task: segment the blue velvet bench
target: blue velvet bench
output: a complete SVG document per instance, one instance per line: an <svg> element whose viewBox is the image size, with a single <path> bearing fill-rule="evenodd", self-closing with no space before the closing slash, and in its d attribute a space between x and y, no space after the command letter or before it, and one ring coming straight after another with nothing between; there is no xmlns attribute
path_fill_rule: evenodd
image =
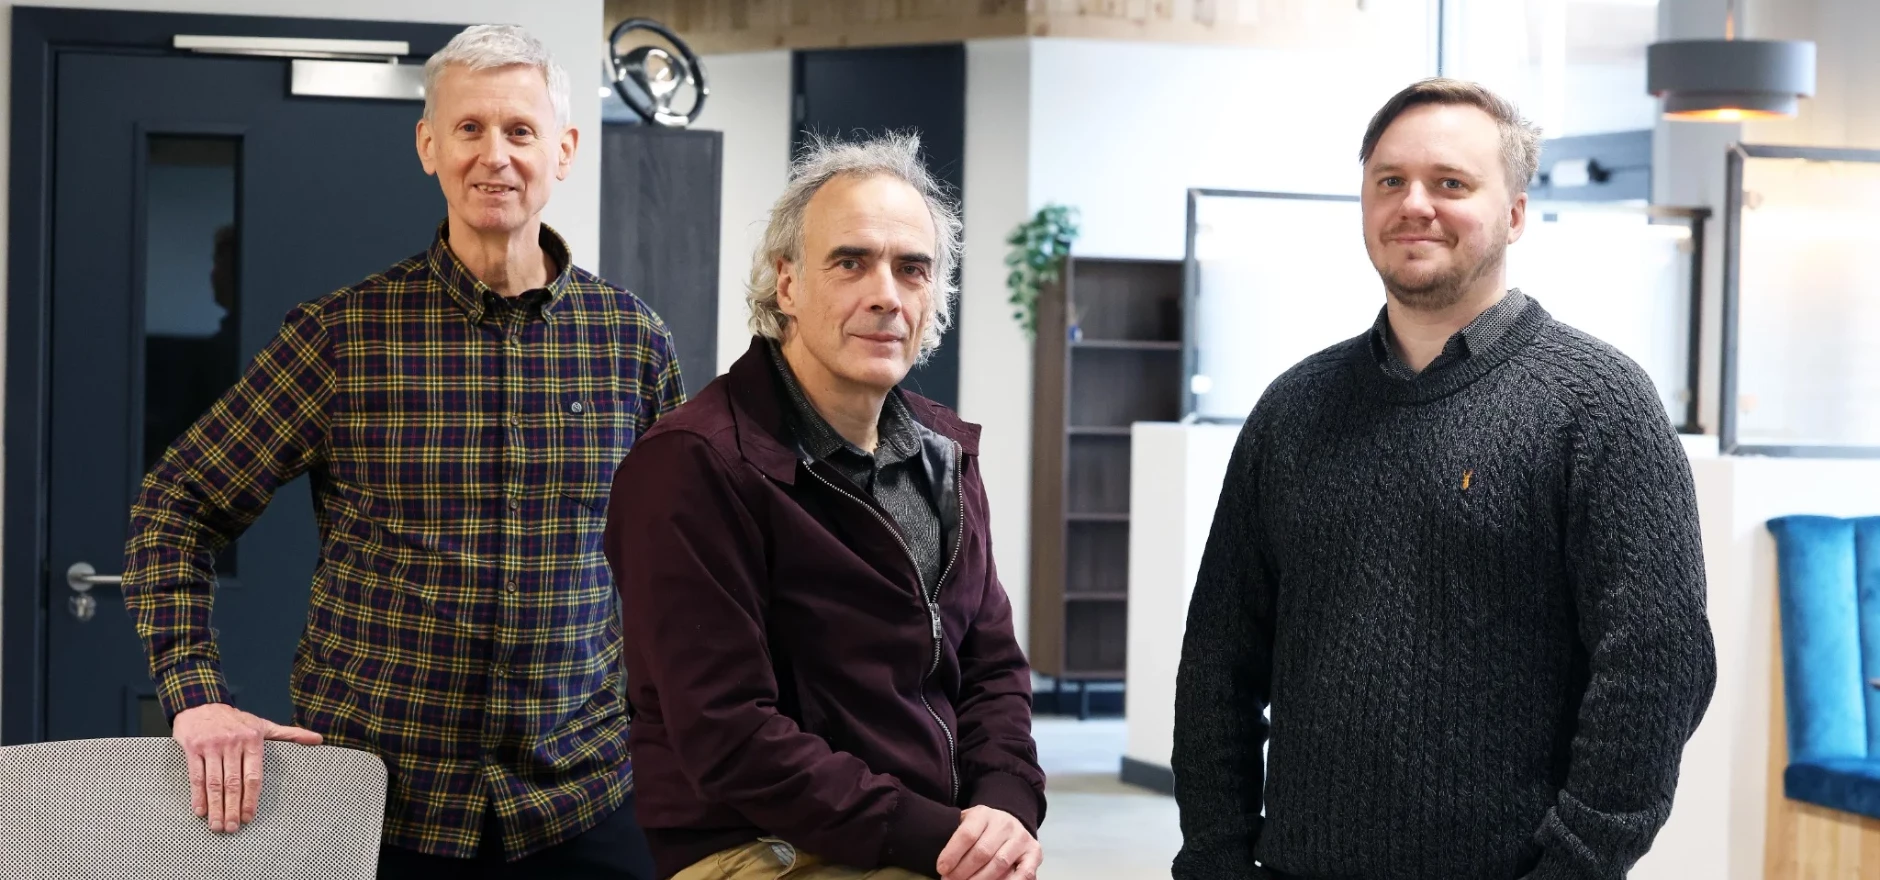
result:
<svg viewBox="0 0 1880 880"><path fill-rule="evenodd" d="M1784 791L1788 799L1880 819L1880 516L1857 518L1789 515L1767 523L1776 541L1783 678L1789 756L1784 775Z"/></svg>

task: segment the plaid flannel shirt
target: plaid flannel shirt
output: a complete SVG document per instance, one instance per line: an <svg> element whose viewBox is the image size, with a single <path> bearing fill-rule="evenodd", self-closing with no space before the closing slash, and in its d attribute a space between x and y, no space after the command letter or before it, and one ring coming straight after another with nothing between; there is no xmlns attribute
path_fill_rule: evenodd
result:
<svg viewBox="0 0 1880 880"><path fill-rule="evenodd" d="M546 287L506 301L475 278L451 252L442 226L431 248L377 276L296 308L236 384L166 453L145 480L133 510L123 589L167 713L229 698L210 625L214 555L258 518L277 489L305 471L313 481L321 550L291 681L296 724L321 732L328 742L382 755L391 772L386 843L441 856L473 857L491 801L501 815L503 845L516 858L591 829L631 791L618 600L601 541L613 471L638 436L685 398L669 333L642 301L572 266L565 241L543 226L541 242L562 269Z"/></svg>

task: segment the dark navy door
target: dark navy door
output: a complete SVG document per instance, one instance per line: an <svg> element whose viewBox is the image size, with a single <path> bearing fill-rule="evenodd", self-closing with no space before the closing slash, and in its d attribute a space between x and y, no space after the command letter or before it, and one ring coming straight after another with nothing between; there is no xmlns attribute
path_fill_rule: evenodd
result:
<svg viewBox="0 0 1880 880"><path fill-rule="evenodd" d="M140 645L115 584L102 583L87 592L96 604L86 620L67 577L77 564L107 578L122 571L130 504L148 467L233 381L294 306L362 278L426 248L446 208L436 183L422 173L413 143L420 102L298 97L289 92L289 61L278 58L67 51L57 54L53 134L49 423L48 443L46 736L51 739L168 733ZM318 544L308 484L303 478L282 489L265 515L217 560L219 583L213 614L225 673L241 708L289 723L288 669L304 620Z"/></svg>

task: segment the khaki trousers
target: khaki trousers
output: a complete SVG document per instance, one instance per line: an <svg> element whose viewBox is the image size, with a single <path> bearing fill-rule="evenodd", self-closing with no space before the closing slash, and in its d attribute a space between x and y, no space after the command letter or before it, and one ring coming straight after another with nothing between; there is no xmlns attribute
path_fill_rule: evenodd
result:
<svg viewBox="0 0 1880 880"><path fill-rule="evenodd" d="M817 857L797 851L793 846L778 839L767 838L741 847L728 849L706 858L679 872L672 880L926 880L919 875L899 868L860 869L829 864Z"/></svg>

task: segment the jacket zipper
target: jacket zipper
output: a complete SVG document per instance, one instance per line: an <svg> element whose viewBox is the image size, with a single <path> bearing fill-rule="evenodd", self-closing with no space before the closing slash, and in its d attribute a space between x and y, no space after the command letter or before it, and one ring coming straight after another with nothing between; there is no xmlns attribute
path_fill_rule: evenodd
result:
<svg viewBox="0 0 1880 880"><path fill-rule="evenodd" d="M938 669L942 656L944 634L938 601L939 585L944 582L956 562L964 536L963 485L957 474L955 480L958 509L955 547L948 561L930 594L918 562L900 531L872 506L821 476L806 461L805 469L820 482L831 489L863 506L882 523L903 550L914 570L921 589L921 597L929 614L933 644L932 658L919 695L924 707L943 733L948 745L952 800L958 804L960 785L956 740L950 728L940 717L927 698L924 685ZM954 442L956 469L960 458L960 446Z"/></svg>
<svg viewBox="0 0 1880 880"><path fill-rule="evenodd" d="M961 473L963 453L958 443L953 442L954 454L956 496L956 534L954 547L934 586L929 610L934 632L934 650L933 659L927 677L931 678L940 665L943 632L938 602L940 589L956 563L964 538L963 481ZM960 795L960 783L956 743L952 731L942 722L929 704L928 709L945 734L948 742L952 780L953 802L957 805ZM926 698L924 687L921 696L925 704Z"/></svg>

